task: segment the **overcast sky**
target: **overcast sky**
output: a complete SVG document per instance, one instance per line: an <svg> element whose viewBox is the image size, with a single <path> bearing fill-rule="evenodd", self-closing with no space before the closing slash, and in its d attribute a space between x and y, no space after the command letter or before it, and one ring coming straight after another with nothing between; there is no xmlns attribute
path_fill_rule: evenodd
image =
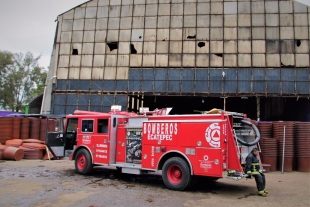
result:
<svg viewBox="0 0 310 207"><path fill-rule="evenodd" d="M89 0L0 0L0 50L6 50L14 53L19 52L26 53L27 51L31 52L36 56L41 55L41 59L38 64L46 69L49 65L55 35L56 23L55 21L58 15L76 6L88 1ZM310 0L297 0L304 3L310 6Z"/></svg>
<svg viewBox="0 0 310 207"><path fill-rule="evenodd" d="M6 50L14 53L19 52L26 53L27 51L32 52L35 56L42 55L38 64L46 69L49 65L55 35L56 25L55 21L58 15L67 11L76 6L88 1L89 0L0 0L0 50Z"/></svg>

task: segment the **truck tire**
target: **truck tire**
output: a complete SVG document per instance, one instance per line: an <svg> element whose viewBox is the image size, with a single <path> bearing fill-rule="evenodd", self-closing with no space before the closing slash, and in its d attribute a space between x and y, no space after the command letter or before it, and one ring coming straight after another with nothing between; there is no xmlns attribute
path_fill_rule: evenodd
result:
<svg viewBox="0 0 310 207"><path fill-rule="evenodd" d="M185 189L191 185L192 179L189 166L185 160L179 157L172 157L165 162L163 166L162 175L164 183L168 189L181 191Z"/></svg>
<svg viewBox="0 0 310 207"><path fill-rule="evenodd" d="M76 172L77 172L81 174L86 175L92 172L93 167L90 154L86 149L79 149L77 153L75 159L75 166Z"/></svg>

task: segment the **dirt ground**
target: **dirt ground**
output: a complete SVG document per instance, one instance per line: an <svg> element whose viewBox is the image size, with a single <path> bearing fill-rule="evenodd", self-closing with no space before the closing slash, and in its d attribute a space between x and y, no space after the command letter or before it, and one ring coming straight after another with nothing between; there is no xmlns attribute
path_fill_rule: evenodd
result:
<svg viewBox="0 0 310 207"><path fill-rule="evenodd" d="M62 160L47 161L37 160L23 160L19 161L2 161L0 164L0 207L10 207L14 206L23 207L47 207L51 206L63 207L67 206L86 207L125 206L131 207L148 206L164 207L171 206L197 207L208 206L216 207L221 206L236 206L240 207L259 206L259 207L266 206L310 206L310 173L294 172L285 173L277 172L266 173L268 197L261 197L257 195L254 179L244 179L237 181L226 179L221 179L215 182L207 182L201 181L195 186L189 190L180 192L168 190L164 185L160 175L156 174L152 174L137 176L132 175L118 174L116 170L103 168L96 168L92 175L88 176L84 176L74 173L74 161Z"/></svg>

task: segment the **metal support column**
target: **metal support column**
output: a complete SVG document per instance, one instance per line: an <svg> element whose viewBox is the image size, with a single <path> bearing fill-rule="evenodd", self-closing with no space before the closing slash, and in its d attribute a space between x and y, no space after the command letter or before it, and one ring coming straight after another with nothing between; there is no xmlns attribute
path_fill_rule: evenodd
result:
<svg viewBox="0 0 310 207"><path fill-rule="evenodd" d="M260 121L260 97L256 97L256 101L257 111L257 121Z"/></svg>

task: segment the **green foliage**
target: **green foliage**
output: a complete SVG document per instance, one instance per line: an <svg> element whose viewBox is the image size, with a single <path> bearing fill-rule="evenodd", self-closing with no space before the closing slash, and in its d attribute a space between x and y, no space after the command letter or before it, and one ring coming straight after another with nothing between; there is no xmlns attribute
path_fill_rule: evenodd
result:
<svg viewBox="0 0 310 207"><path fill-rule="evenodd" d="M46 70L38 65L38 61L40 58L40 56L34 57L32 53L28 52L26 54L18 53L13 54L6 52L0 51L0 68L2 73L0 82L2 87L0 89L0 105L4 108L8 108L14 111L18 111L23 109L32 99L42 93L43 93L47 72Z"/></svg>
<svg viewBox="0 0 310 207"><path fill-rule="evenodd" d="M3 86L3 80L4 80L7 73L8 67L13 64L12 58L13 56L13 54L7 51L0 51L0 97L4 96L1 94Z"/></svg>
<svg viewBox="0 0 310 207"><path fill-rule="evenodd" d="M7 66L11 65L12 64L13 64L12 58L13 54L7 51L0 51L0 75L4 74L7 70Z"/></svg>

